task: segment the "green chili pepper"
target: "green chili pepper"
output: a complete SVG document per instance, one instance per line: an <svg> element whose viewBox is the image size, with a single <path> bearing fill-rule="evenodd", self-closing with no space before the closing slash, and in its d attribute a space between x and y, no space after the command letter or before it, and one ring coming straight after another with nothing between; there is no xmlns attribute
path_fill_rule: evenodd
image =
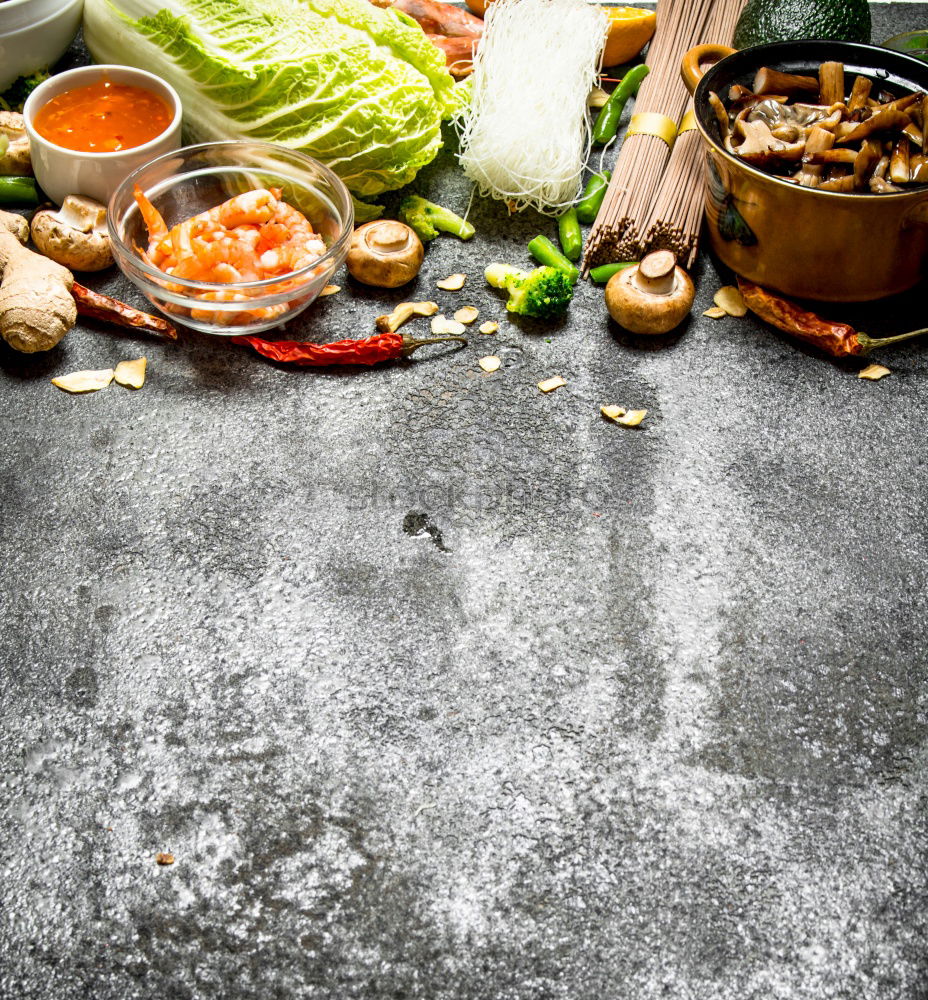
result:
<svg viewBox="0 0 928 1000"><path fill-rule="evenodd" d="M572 283L576 282L579 276L579 271L560 251L547 236L539 235L529 242L528 249L531 254L540 264L552 267L565 272Z"/></svg>
<svg viewBox="0 0 928 1000"><path fill-rule="evenodd" d="M564 254L571 262L579 260L582 248L582 236L579 224L576 208L570 207L559 219L558 223L560 244Z"/></svg>
<svg viewBox="0 0 928 1000"><path fill-rule="evenodd" d="M607 170L600 174L594 174L590 179L583 193L581 200L577 203L576 210L579 221L588 224L594 222L602 205L611 177L611 171Z"/></svg>
<svg viewBox="0 0 928 1000"><path fill-rule="evenodd" d="M22 204L35 205L39 203L38 191L34 179L22 176L0 176L0 204L13 205Z"/></svg>
<svg viewBox="0 0 928 1000"><path fill-rule="evenodd" d="M591 279L596 283L606 283L615 274L627 268L635 265L635 261L612 263L599 266L590 270L589 274Z"/></svg>
<svg viewBox="0 0 928 1000"><path fill-rule="evenodd" d="M628 72L617 87L613 91L608 101L601 109L593 129L593 143L600 145L606 145L616 134L623 110L628 99L636 94L644 78L648 75L649 69L645 64L640 64Z"/></svg>

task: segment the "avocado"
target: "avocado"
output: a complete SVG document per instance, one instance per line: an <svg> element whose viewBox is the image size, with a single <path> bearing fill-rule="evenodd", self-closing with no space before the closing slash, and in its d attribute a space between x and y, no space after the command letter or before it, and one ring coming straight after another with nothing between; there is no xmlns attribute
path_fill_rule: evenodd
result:
<svg viewBox="0 0 928 1000"><path fill-rule="evenodd" d="M830 39L869 43L871 36L871 16L867 0L748 0L735 29L734 46L740 49L772 42L809 38Z"/></svg>

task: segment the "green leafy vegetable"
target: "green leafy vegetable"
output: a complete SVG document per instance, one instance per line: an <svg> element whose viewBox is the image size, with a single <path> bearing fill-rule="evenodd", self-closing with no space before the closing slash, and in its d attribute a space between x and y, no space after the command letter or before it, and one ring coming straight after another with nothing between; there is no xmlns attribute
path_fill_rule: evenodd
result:
<svg viewBox="0 0 928 1000"><path fill-rule="evenodd" d="M430 241L438 236L439 231L448 232L464 240L471 238L475 232L474 227L452 211L419 196L411 195L402 200L399 207L400 219L414 230L423 242Z"/></svg>
<svg viewBox="0 0 928 1000"><path fill-rule="evenodd" d="M420 168L432 160L441 146L440 122L459 110L469 91L454 83L442 54L408 15L361 0L85 0L84 39L96 62L130 64L157 74L177 88L183 102L185 134L193 141L244 138L277 142L313 156L330 166L357 197L368 198L409 183Z"/></svg>

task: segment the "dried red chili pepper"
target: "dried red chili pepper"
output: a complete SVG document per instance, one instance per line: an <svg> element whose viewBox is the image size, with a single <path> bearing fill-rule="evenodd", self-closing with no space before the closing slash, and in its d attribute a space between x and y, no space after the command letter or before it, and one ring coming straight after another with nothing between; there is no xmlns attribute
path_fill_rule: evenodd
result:
<svg viewBox="0 0 928 1000"><path fill-rule="evenodd" d="M177 330L170 322L136 309L121 301L91 290L74 281L72 288L72 295L80 315L125 327L145 330L173 340L177 339Z"/></svg>
<svg viewBox="0 0 928 1000"><path fill-rule="evenodd" d="M260 354L275 361L292 363L303 366L352 365L373 365L383 361L394 360L407 356L419 347L430 344L455 342L468 343L465 337L454 335L417 339L398 333L384 333L361 339L348 339L326 344L285 340L281 341L268 341L256 336L240 336L232 338L232 343L250 346Z"/></svg>
<svg viewBox="0 0 928 1000"><path fill-rule="evenodd" d="M810 344L836 357L865 356L875 349L897 343L927 333L928 328L886 338L872 338L846 324L826 320L813 313L803 309L795 303L748 281L738 276L738 285L747 307L760 318L786 333Z"/></svg>

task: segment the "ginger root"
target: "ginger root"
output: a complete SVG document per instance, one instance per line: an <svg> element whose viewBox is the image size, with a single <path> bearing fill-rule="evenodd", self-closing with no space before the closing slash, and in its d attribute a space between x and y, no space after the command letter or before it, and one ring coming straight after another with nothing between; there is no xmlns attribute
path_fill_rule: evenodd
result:
<svg viewBox="0 0 928 1000"><path fill-rule="evenodd" d="M71 293L74 278L66 268L26 248L23 244L28 238L29 228L25 220L11 213L0 212L0 270L2 277L0 284L0 334L14 349L29 353L48 350L55 346L74 325L77 318L77 308Z"/></svg>

